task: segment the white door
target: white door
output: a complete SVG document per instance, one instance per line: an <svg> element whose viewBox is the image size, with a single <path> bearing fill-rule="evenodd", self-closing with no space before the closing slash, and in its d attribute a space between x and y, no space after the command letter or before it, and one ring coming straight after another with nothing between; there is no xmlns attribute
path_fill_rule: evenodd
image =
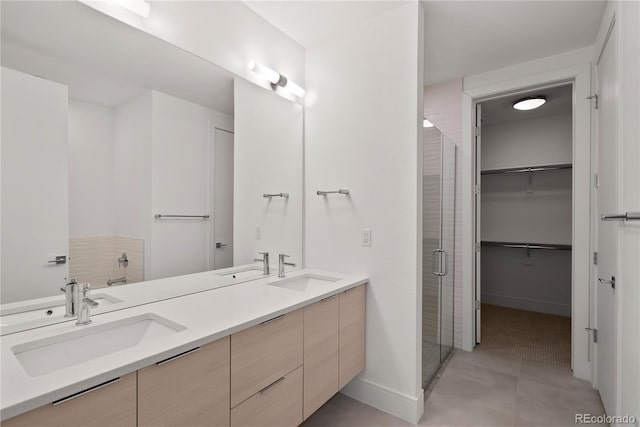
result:
<svg viewBox="0 0 640 427"><path fill-rule="evenodd" d="M617 310L615 280L618 275L618 253L620 221L600 221L598 228L598 279L596 295L597 339L597 359L598 387L606 412L610 415L616 414L617 394L617 338ZM617 57L616 30L614 26L600 56L597 66L598 86L598 176L597 203L599 215L615 213L620 210L620 202L618 196L618 163L617 104L618 88L616 62Z"/></svg>
<svg viewBox="0 0 640 427"><path fill-rule="evenodd" d="M1 234L2 238L1 302L6 303L58 294L64 278L68 276L68 264L52 262L58 257L68 257L68 146L67 142L68 122L68 92L66 86L2 67L2 133L2 192Z"/></svg>
<svg viewBox="0 0 640 427"><path fill-rule="evenodd" d="M234 150L234 133L215 128L214 132L213 167L213 220L213 269L219 269L233 266L233 226Z"/></svg>
<svg viewBox="0 0 640 427"><path fill-rule="evenodd" d="M476 221L475 225L476 229L475 242L475 298L474 302L475 318L476 327L475 332L476 337L475 342L480 344L481 340L481 249L481 182L481 104L476 104L475 130L476 150L476 173L474 190L475 194L474 198L475 202Z"/></svg>

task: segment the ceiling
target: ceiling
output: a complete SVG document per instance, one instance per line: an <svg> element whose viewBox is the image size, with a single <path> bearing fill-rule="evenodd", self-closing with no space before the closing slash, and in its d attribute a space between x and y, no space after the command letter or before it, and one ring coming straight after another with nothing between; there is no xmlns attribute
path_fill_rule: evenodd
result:
<svg viewBox="0 0 640 427"><path fill-rule="evenodd" d="M425 6L425 85L484 72L498 68L593 45L607 3L602 1L426 1Z"/></svg>
<svg viewBox="0 0 640 427"><path fill-rule="evenodd" d="M197 103L228 114L233 114L233 74L205 60L157 38L98 12L79 2L24 1L6 2L2 4L1 26L2 34L2 65L10 68L68 85L70 98L109 107L114 107L149 90L156 90Z"/></svg>
<svg viewBox="0 0 640 427"><path fill-rule="evenodd" d="M482 125L486 126L509 122L546 117L564 114L570 114L572 111L572 84L542 89L538 89L511 95L487 101L481 103L482 107ZM515 101L530 96L541 95L546 97L547 101L544 105L534 110L524 111L515 110L512 106Z"/></svg>
<svg viewBox="0 0 640 427"><path fill-rule="evenodd" d="M466 1L423 1L425 8L425 85L484 72L510 65L593 45L606 5L606 1L582 0L558 1L524 0L498 1L478 0ZM246 0L247 5L291 38L307 48L338 33L388 10L407 3L401 0L393 1L295 1Z"/></svg>
<svg viewBox="0 0 640 427"><path fill-rule="evenodd" d="M364 21L390 9L407 3L407 0L374 0L368 1L336 0L245 0L244 3L281 31L307 49L320 41L330 38L354 25L355 23Z"/></svg>

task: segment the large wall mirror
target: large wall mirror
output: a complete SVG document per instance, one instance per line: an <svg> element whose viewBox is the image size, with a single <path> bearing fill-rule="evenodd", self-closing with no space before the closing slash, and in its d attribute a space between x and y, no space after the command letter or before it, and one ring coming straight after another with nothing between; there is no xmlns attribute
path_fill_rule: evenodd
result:
<svg viewBox="0 0 640 427"><path fill-rule="evenodd" d="M65 320L61 288L70 277L89 284L101 302L96 314L257 278L264 274L263 264L255 261L259 252L270 252L273 265L281 252L300 268L302 261L302 174L303 152L302 106L241 78L197 56L103 14L79 2L2 2L1 24L2 108L1 314L3 333Z"/></svg>

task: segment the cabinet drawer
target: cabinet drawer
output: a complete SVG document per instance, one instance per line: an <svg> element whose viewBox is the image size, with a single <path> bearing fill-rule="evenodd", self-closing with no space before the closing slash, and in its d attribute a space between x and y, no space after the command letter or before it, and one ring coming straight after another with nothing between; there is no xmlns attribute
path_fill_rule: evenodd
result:
<svg viewBox="0 0 640 427"><path fill-rule="evenodd" d="M229 395L230 371L229 336L179 356L142 369L138 371L138 426L143 427L180 426L229 426Z"/></svg>
<svg viewBox="0 0 640 427"><path fill-rule="evenodd" d="M365 285L362 285L339 294L339 376L339 388L342 388L364 369L365 365Z"/></svg>
<svg viewBox="0 0 640 427"><path fill-rule="evenodd" d="M101 386L96 387L34 410L1 423L3 427L31 427L35 426L44 427L87 427L136 426L136 373L134 372Z"/></svg>
<svg viewBox="0 0 640 427"><path fill-rule="evenodd" d="M231 404L232 408L252 396L257 392L302 365L303 359L303 315L302 310L297 310L235 334L231 335Z"/></svg>
<svg viewBox="0 0 640 427"><path fill-rule="evenodd" d="M302 423L302 386L303 368L300 367L271 384L231 410L231 427L267 426L290 427L297 426Z"/></svg>
<svg viewBox="0 0 640 427"><path fill-rule="evenodd" d="M311 305L304 308L304 418L307 418L333 396L338 390L339 303L339 297L337 295Z"/></svg>

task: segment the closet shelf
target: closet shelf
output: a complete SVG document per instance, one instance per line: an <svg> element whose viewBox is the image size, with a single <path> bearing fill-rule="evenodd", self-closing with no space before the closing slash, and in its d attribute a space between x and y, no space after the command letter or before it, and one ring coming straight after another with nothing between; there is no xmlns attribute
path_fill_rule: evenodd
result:
<svg viewBox="0 0 640 427"><path fill-rule="evenodd" d="M562 163L564 164L545 165L531 166L511 168L507 168L489 169L481 170L481 175L501 174L522 173L548 171L568 169L572 169L572 163Z"/></svg>
<svg viewBox="0 0 640 427"><path fill-rule="evenodd" d="M503 247L512 248L534 249L551 250L572 250L572 245L554 244L528 243L516 242L508 242L486 241L482 241L480 245L485 246Z"/></svg>

